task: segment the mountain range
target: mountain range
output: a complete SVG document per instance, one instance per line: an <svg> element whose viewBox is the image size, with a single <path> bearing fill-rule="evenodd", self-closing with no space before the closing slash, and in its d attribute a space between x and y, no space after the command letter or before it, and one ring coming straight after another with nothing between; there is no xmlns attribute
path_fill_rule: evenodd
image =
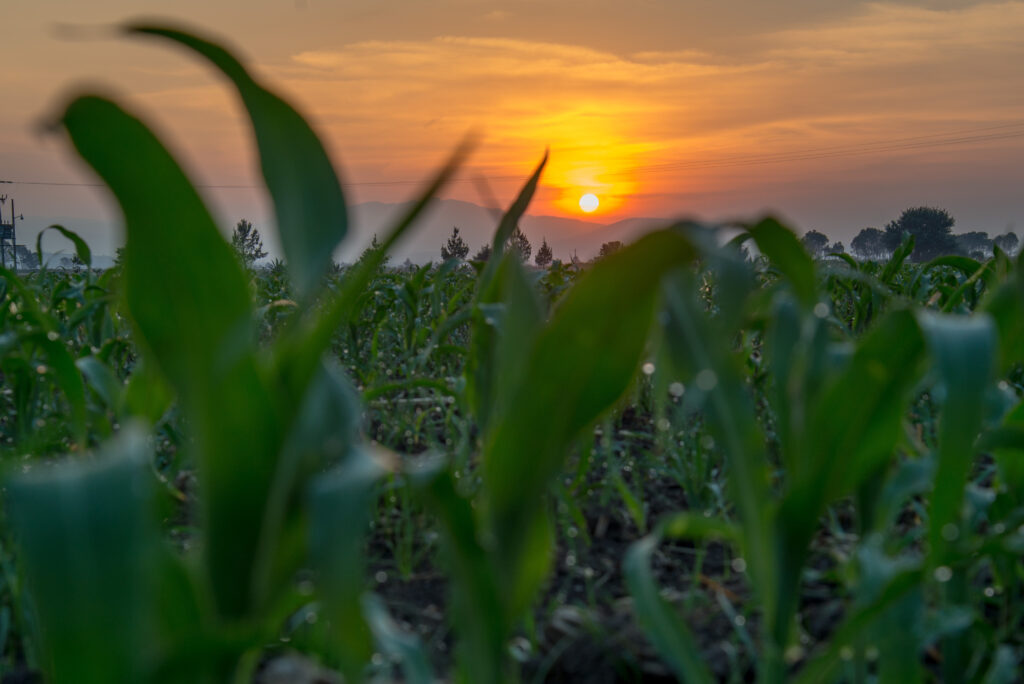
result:
<svg viewBox="0 0 1024 684"><path fill-rule="evenodd" d="M416 263L440 260L440 247L446 243L455 226L474 255L483 244L489 244L503 211L489 209L470 202L448 199L434 199L392 251L392 263L400 263L408 259ZM569 260L575 254L583 261L595 256L603 243L613 241L627 242L652 229L666 225L669 220L654 218L630 218L610 223L562 217L525 215L520 222L520 228L531 242L534 256L545 238L556 259ZM338 262L353 262L371 242L375 234L381 240L412 206L414 202L398 203L366 202L349 207L349 234L334 255ZM18 241L34 251L36 233L51 224L59 224L75 231L92 247L94 264L100 267L109 266L123 230L109 220L76 218L63 216L26 216L25 226L19 226ZM73 245L52 230L46 237L44 249L54 265L73 254ZM248 214L262 235L270 259L282 256L270 221ZM227 237L240 216L219 216L220 223Z"/></svg>
<svg viewBox="0 0 1024 684"><path fill-rule="evenodd" d="M469 202L447 199L435 199L393 251L393 262L408 259L418 264L440 259L440 249L457 226L472 255L484 244L489 244L502 213ZM613 241L627 242L652 229L666 225L669 220L656 218L630 218L606 224L600 222L551 216L525 215L520 222L520 228L530 241L534 255L545 239L556 259L569 260L574 254L584 261L595 256L603 243ZM336 256L339 261L353 261L376 235L381 239L404 213L411 208L413 202L396 204L369 202L352 206L350 221L352 233Z"/></svg>

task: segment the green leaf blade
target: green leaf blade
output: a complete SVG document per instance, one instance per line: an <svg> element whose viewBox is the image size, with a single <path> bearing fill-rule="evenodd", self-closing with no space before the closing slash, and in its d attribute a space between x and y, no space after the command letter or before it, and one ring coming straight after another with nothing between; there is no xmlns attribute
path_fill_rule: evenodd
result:
<svg viewBox="0 0 1024 684"><path fill-rule="evenodd" d="M37 617L43 650L43 666L51 682L74 684L128 683L142 681L147 655L152 653L153 626L145 609L151 591L147 582L152 558L150 545L158 534L149 513L150 477L145 460L148 456L144 434L129 429L96 464L64 464L58 469L45 469L8 479L6 490L12 528L19 543L20 557Z"/></svg>
<svg viewBox="0 0 1024 684"><path fill-rule="evenodd" d="M348 219L344 195L336 172L319 138L303 117L285 100L259 84L242 64L225 48L186 31L162 26L137 24L126 27L130 33L165 38L193 50L217 67L235 86L250 117L259 151L263 176L274 204L280 239L288 262L290 275L300 297L308 297L315 289L331 264L333 251L346 235Z"/></svg>

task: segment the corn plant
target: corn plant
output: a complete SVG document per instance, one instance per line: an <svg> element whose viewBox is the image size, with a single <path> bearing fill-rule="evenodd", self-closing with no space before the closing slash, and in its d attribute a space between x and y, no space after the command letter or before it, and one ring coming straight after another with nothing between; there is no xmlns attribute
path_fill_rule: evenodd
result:
<svg viewBox="0 0 1024 684"><path fill-rule="evenodd" d="M623 567L634 616L661 658L681 681L714 680L684 611L664 597L652 559L661 544L681 540L725 544L752 597L742 613L718 596L759 681L1012 682L1020 661L1021 552L1024 548L1023 266L999 250L986 262L951 256L913 265L910 238L882 265L835 255L814 262L791 231L772 219L741 226L741 235L722 245L719 228L685 221L657 230L586 268L574 263L534 272L508 245L541 180L546 155L496 227L485 264L383 268L390 250L453 172L469 146L461 146L392 230L350 267L336 267L330 257L348 232L348 213L338 177L312 127L225 48L188 30L130 24L127 36L168 42L210 63L236 92L249 119L286 259L262 271L243 268L175 159L140 118L106 97L86 93L69 101L53 125L108 187L123 212L127 239L122 266L106 272L0 273L0 351L7 520L19 572L3 545L1 601L11 600L27 660L52 682L248 682L268 655L294 646L357 681L376 673L375 650L401 664L406 682L433 681L432 664L366 585L365 565L381 547L402 579L435 562L446 571L455 648L452 679L473 684L518 681L523 648L509 649L517 634L539 643L536 619L553 573L559 522L572 521L574 550L592 542L580 493L605 474L597 500L620 502L635 533ZM826 562L843 619L815 644L804 638L805 585L821 572L820 540L831 533L844 537ZM668 471L681 482L689 508L658 520L642 487ZM628 475L615 450L648 451L649 479ZM617 426L627 409L652 426L634 446ZM194 492L167 477L171 454L185 474L195 466ZM54 226L88 267L90 250L73 231ZM379 512L372 544L365 540L371 510ZM13 614L1 605L0 645ZM740 248L750 240L762 255L750 260ZM558 648L534 672L542 677Z"/></svg>
<svg viewBox="0 0 1024 684"><path fill-rule="evenodd" d="M347 231L346 207L338 179L317 136L290 104L261 85L225 48L180 29L134 24L124 30L131 36L163 39L188 48L214 65L233 84L251 120L266 185L275 207L292 288L302 308L270 348L258 348L256 320L245 275L192 184L171 155L141 120L106 97L87 94L72 99L54 126L65 132L79 155L109 187L124 213L126 236L123 281L125 308L146 363L173 391L192 435L189 451L198 468L200 531L197 551L177 558L160 539L143 467L151 448L137 430L128 430L90 464L69 464L9 478L10 514L28 584L30 607L36 619L40 666L53 682L242 681L250 676L263 644L273 641L285 617L308 598L296 588L295 573L304 566L316 571L325 627L323 650L353 679L358 679L373 647L370 629L362 617L361 539L374 482L387 469L357 442L359 405L345 377L323 357L333 331L352 317L352 306L384 255L376 255L347 277L338 296L320 290L333 251ZM408 217L387 238L391 245L453 169L461 150ZM378 608L372 612L385 640L391 633ZM55 366L72 376L73 362L57 354ZM66 385L73 406L81 404L82 388Z"/></svg>
<svg viewBox="0 0 1024 684"><path fill-rule="evenodd" d="M1004 288L998 316L981 311L969 316L942 315L897 305L881 315L853 345L837 334L830 303L819 295L814 265L792 233L770 219L749 227L748 234L779 272L766 310L753 306L754 275L735 251L719 249L705 237L703 254L728 289L719 293L717 314L709 316L694 296L693 276L682 271L666 289L663 333L677 370L703 398L704 410L727 459L736 523L682 513L662 521L655 533L635 545L626 561L626 572L641 620L655 644L682 681L712 681L684 622L660 596L647 564L660 538L717 537L738 545L760 612L759 682L783 681L799 663L799 681L832 681L844 657L863 662L866 644L871 644L880 681L914 681L922 678L920 655L929 644L927 636L906 628L920 622L926 610L925 592L943 609L963 608L978 546L965 541L978 531L965 516L965 493L979 435L1006 407L985 414L993 392L999 339L1019 334L1020 310L1009 312ZM805 655L793 637L801 580L810 544L829 505L847 496L854 500L861 543L852 566L851 599L844 622L821 651ZM719 341L733 338L745 326L760 327L773 384L771 391L782 480L774 481L763 435L736 353ZM914 461L895 460L903 421L915 391L935 394L941 413L937 444ZM919 493L930 501L924 549L888 555L883 539L903 501ZM985 659L970 661L972 634L963 623L939 637L946 681L966 681L969 669L1005 667L999 648L992 648ZM1002 371L1021 360L1019 347L1002 347ZM978 265L968 279L975 283L992 264ZM885 268L890 276L899 267L892 262ZM961 290L946 288L947 297Z"/></svg>

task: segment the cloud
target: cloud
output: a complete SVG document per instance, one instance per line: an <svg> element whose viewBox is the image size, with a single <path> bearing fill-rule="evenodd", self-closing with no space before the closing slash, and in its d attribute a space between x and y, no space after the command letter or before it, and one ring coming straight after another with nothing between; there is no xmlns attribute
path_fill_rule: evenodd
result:
<svg viewBox="0 0 1024 684"><path fill-rule="evenodd" d="M483 18L488 21L498 22L508 20L512 15L512 13L504 10L494 10L485 14Z"/></svg>
<svg viewBox="0 0 1024 684"><path fill-rule="evenodd" d="M431 169L446 149L468 129L481 126L489 136L474 162L482 168L523 169L549 144L553 154L547 182L572 194L580 187L601 188L610 195L628 196L642 180L648 193L666 192L656 184L686 178L689 191L710 192L721 178L754 178L765 170L730 167L728 160L750 154L779 154L955 130L1019 119L1024 76L1017 65L1024 63L1024 2L984 3L947 11L897 4L868 4L852 18L833 19L810 26L763 32L741 51L715 53L701 50L649 51L620 54L583 45L533 41L508 37L444 36L418 41L361 41L337 49L301 52L276 72L311 103L350 160L382 171ZM682 161L708 161L699 175L679 170L630 179L630 169ZM786 176L790 167L808 167L808 161L796 159L770 172Z"/></svg>

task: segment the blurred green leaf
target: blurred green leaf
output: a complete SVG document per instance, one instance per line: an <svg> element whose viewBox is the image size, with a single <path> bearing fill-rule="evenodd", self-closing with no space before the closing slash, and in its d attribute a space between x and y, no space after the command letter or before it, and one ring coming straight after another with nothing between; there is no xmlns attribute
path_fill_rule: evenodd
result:
<svg viewBox="0 0 1024 684"><path fill-rule="evenodd" d="M919 319L938 372L939 384L935 391L942 413L939 428L939 448L935 479L929 514L929 542L931 546L930 562L935 566L946 562L950 541L959 535L950 533L949 529L958 529L960 524L960 510L970 467L974 454L973 446L981 425L984 393L991 379L996 348L996 332L992 320L983 314L970 317L940 316L921 312Z"/></svg>
<svg viewBox="0 0 1024 684"><path fill-rule="evenodd" d="M407 232L438 192L450 179L472 148L473 140L467 137L455 150L445 165L433 178L418 198L387 235L378 250L372 251L349 271L344 278L341 291L326 305L326 311L316 311L315 315L307 318L276 346L273 361L274 375L282 379L283 406L294 406L301 398L333 336L339 328L350 322L355 315L369 283L386 259L388 250Z"/></svg>
<svg viewBox="0 0 1024 684"><path fill-rule="evenodd" d="M86 443L86 415L85 386L82 375L68 349L60 339L51 339L51 334L40 332L25 336L44 350L48 368L44 366L44 371L51 370L68 401L73 427L77 442L84 447Z"/></svg>
<svg viewBox="0 0 1024 684"><path fill-rule="evenodd" d="M859 604L851 610L830 638L820 653L814 655L793 680L795 684L814 684L836 680L843 660L843 651L851 651L877 620L892 606L919 588L922 581L920 569L910 566L904 567L900 566L879 586L877 592L871 601ZM913 652L903 655L916 661L917 653Z"/></svg>
<svg viewBox="0 0 1024 684"><path fill-rule="evenodd" d="M539 532L534 520L542 510L539 505L550 479L560 470L571 442L624 394L638 366L650 331L656 298L663 274L687 261L695 255L689 241L678 232L667 230L651 234L595 264L566 295L530 349L522 352L528 357L516 387L510 391L509 407L487 436L483 466L486 514L489 532L500 540L497 566L507 593L516 598L514 605L532 596L536 588L526 584L520 570L527 559L523 552Z"/></svg>
<svg viewBox="0 0 1024 684"><path fill-rule="evenodd" d="M890 457L899 434L903 413L909 402L909 394L919 375L919 362L924 350L924 343L916 321L910 312L896 311L885 317L861 339L849 364L824 393L820 401L810 406L807 426L812 435L811 452L818 455L815 466L798 485L819 502L806 509L797 504L796 510L814 511L812 518L820 512L824 504L848 493L869 473ZM849 397L858 397L855 403Z"/></svg>
<svg viewBox="0 0 1024 684"><path fill-rule="evenodd" d="M548 151L544 155L531 176L520 191L515 200L502 217L492 239L491 254L479 283L480 291L487 291L497 267L505 253L508 243L520 220L525 213L536 190L539 180L548 160Z"/></svg>
<svg viewBox="0 0 1024 684"><path fill-rule="evenodd" d="M1018 505L1024 504L1024 402L1021 402L1007 414L998 430L993 430L983 435L976 447L980 450L991 449L996 461L1000 476Z"/></svg>
<svg viewBox="0 0 1024 684"><path fill-rule="evenodd" d="M623 570L628 588L633 599L635 617L660 655L670 666L678 681L693 684L710 684L715 681L708 669L689 628L672 605L662 597L650 568L650 559L661 538L658 531L632 544L627 552Z"/></svg>
<svg viewBox="0 0 1024 684"><path fill-rule="evenodd" d="M1006 644L1002 644L997 647L991 664L983 679L981 684L1010 684L1018 680L1020 675L1020 659L1014 647Z"/></svg>
<svg viewBox="0 0 1024 684"><path fill-rule="evenodd" d="M240 266L190 182L153 134L139 121L108 100L85 95L71 102L62 121L79 153L109 186L123 209L126 224L125 271L126 299L142 345L173 385L196 429L208 569L218 607L227 615L240 616L248 611L255 597L251 574L260 538L264 506L276 468L276 456L281 430L270 393L256 366L248 288ZM133 165L122 163L129 149Z"/></svg>
<svg viewBox="0 0 1024 684"><path fill-rule="evenodd" d="M280 451L264 509L258 550L251 569L256 596L273 597L275 588L287 583L306 557L305 533L303 529L307 482L315 475L346 462L349 457L359 460L366 460L364 453L352 449L358 433L360 412L358 397L348 381L334 364L324 363L315 375L302 399ZM357 478L357 482L366 484L367 480ZM375 481L368 481L371 488Z"/></svg>
<svg viewBox="0 0 1024 684"><path fill-rule="evenodd" d="M120 400L122 384L110 367L94 356L87 356L76 359L75 364L88 383L108 407L116 407Z"/></svg>
<svg viewBox="0 0 1024 684"><path fill-rule="evenodd" d="M162 37L189 48L207 59L229 79L237 89L253 126L264 178L274 204L281 243L288 261L289 271L299 297L307 298L314 290L332 262L334 250L347 233L347 211L340 183L322 143L305 119L285 100L259 84L242 64L226 49L186 31L164 26L132 24L125 29L132 34Z"/></svg>
<svg viewBox="0 0 1024 684"><path fill-rule="evenodd" d="M361 670L373 652L370 631L363 618L362 599L365 572L364 547L374 486L387 471L370 453L362 449L355 449L346 461L313 481L310 490L310 548L314 568L333 636L332 645L340 658L347 680L358 681Z"/></svg>
<svg viewBox="0 0 1024 684"><path fill-rule="evenodd" d="M121 402L117 408L118 412L134 416L155 425L169 410L174 400L174 394L164 378L143 359L136 364L123 389L121 396Z"/></svg>
<svg viewBox="0 0 1024 684"><path fill-rule="evenodd" d="M425 463L411 474L428 507L436 517L441 532L443 560L454 580L451 592L451 609L453 622L461 628L456 664L460 671L460 681L465 683L500 684L506 681L505 650L509 617L505 607L503 587L488 552L481 543L478 525L470 502L457 493L454 479L445 462L436 459Z"/></svg>
<svg viewBox="0 0 1024 684"><path fill-rule="evenodd" d="M543 323L543 314L537 294L528 280L518 257L514 252L508 252L502 257L495 277L487 291L479 293L473 315L472 351L466 367L467 376L472 380L469 385L476 416L483 430L487 429L493 413L508 409L509 395L525 366L528 356L522 352L532 345Z"/></svg>
<svg viewBox="0 0 1024 684"><path fill-rule="evenodd" d="M664 538L686 540L723 540L733 542L740 542L741 534L740 530L730 523L720 519L686 512L676 512L666 516L659 521L656 533Z"/></svg>
<svg viewBox="0 0 1024 684"><path fill-rule="evenodd" d="M904 235L903 241L894 251L890 258L886 263L880 276L881 282L888 285L891 284L894 277L899 271L906 259L913 253L915 245L915 237L909 233Z"/></svg>
<svg viewBox="0 0 1024 684"><path fill-rule="evenodd" d="M1021 304L1024 299L1024 270L1018 266L1008 281L997 287L993 288L984 303L983 310L993 318L997 329L999 340L998 370L1005 373L1014 364L1024 360L1024 308Z"/></svg>
<svg viewBox="0 0 1024 684"><path fill-rule="evenodd" d="M85 95L71 102L62 120L78 152L110 187L124 212L127 236L125 251L125 290L129 308L146 345L153 351L163 372L188 399L203 395L212 378L222 374L252 337L249 296L243 273L203 203L180 168L144 124L111 101ZM131 150L132 165L123 164L126 151Z"/></svg>
<svg viewBox="0 0 1024 684"><path fill-rule="evenodd" d="M363 610L374 637L382 650L400 661L405 683L410 684L432 684L436 679L420 642L414 634L403 631L388 613L383 601L371 594L363 598Z"/></svg>
<svg viewBox="0 0 1024 684"><path fill-rule="evenodd" d="M41 267L45 266L42 259L42 239L47 230L56 230L73 243L75 247L76 255L83 264L87 267L91 267L91 251L87 244L78 234L59 225L54 224L49 226L38 233L36 239L37 254L39 257Z"/></svg>
<svg viewBox="0 0 1024 684"><path fill-rule="evenodd" d="M716 334L729 334L733 332L717 331L696 300L696 288L691 274L677 273L664 285L665 317L661 320L671 363L684 378L693 378L689 388L701 390L710 427L727 460L730 470L729 488L733 493L743 534L742 541L755 591L768 593L774 585L775 551L772 544L771 521L775 511L770 501L763 435L757 424L751 399L747 392L737 363L728 347L715 343ZM774 600L770 593L764 600Z"/></svg>
<svg viewBox="0 0 1024 684"><path fill-rule="evenodd" d="M766 255L792 285L794 292L805 307L812 307L817 297L814 262L794 233L773 218L765 218L756 224L747 228L762 253Z"/></svg>
<svg viewBox="0 0 1024 684"><path fill-rule="evenodd" d="M149 584L153 554L152 543L159 537L150 513L150 477L146 460L149 455L143 433L126 427L117 441L109 445L96 463L63 464L58 468L41 466L33 472L8 478L6 489L11 525L18 543L39 630L38 639L42 647L42 665L50 682L81 684L131 683L144 681L147 660L154 652L155 625L146 609L152 588Z"/></svg>

